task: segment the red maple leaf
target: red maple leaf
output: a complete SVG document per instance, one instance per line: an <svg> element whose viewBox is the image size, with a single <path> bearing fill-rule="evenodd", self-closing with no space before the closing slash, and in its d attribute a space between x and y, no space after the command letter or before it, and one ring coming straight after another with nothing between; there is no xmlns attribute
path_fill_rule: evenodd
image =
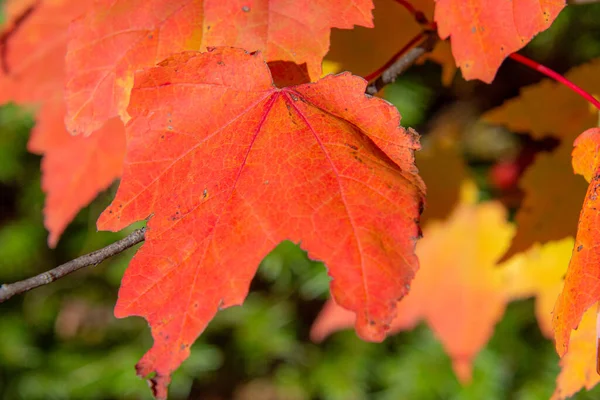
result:
<svg viewBox="0 0 600 400"><path fill-rule="evenodd" d="M568 268L563 289L557 300L553 314L553 325L555 333L557 351L562 357L567 351L572 330L577 328L585 311L600 300L600 259L598 231L599 221L598 209L600 205L600 128L592 128L582 133L574 142L573 159L573 167L576 173L583 175L590 184L583 205L579 220L573 253Z"/></svg>
<svg viewBox="0 0 600 400"><path fill-rule="evenodd" d="M440 37L444 39L451 37L452 51L457 64L461 69L465 79L479 79L485 82L489 83L493 80L497 70L506 57L524 47L535 35L549 27L566 4L566 0L517 0L509 1L487 0L436 0L435 17Z"/></svg>
<svg viewBox="0 0 600 400"><path fill-rule="evenodd" d="M28 147L31 152L44 155L42 162L42 188L46 195L44 211L44 224L49 232L48 243L50 247L55 247L64 230L82 208L86 206L103 190L109 187L121 174L125 152L125 131L120 119L114 118L106 122L102 128L88 136L71 136L64 127L65 106L61 100L46 103L37 115L37 123L32 132Z"/></svg>
<svg viewBox="0 0 600 400"><path fill-rule="evenodd" d="M308 251L310 258L324 260L333 279L330 290L338 303L357 314L356 330L366 340L382 341L393 318L397 300L405 295L418 265L413 246L420 233L418 223L425 189L414 165L413 151L419 147L416 134L400 127L398 110L385 101L364 95L366 81L348 73L327 77L315 83L281 89L274 87L268 68L259 54L251 55L239 49L224 48L205 53L181 53L137 75L128 111L132 118L127 127L128 146L123 178L115 199L98 220L99 229L118 230L138 220L149 218L146 240L124 276L115 313L120 317L137 314L149 320L155 344L137 365L140 376L156 372L152 382L156 396L164 398L171 373L189 354L189 348L218 310L242 303L260 261L282 240L292 240Z"/></svg>
<svg viewBox="0 0 600 400"><path fill-rule="evenodd" d="M105 189L120 175L125 151L125 139L123 123L116 119L108 121L87 138L71 137L63 124L66 111L62 97L65 73L65 57L67 46L69 24L87 10L92 1L71 1L67 0L45 1L9 1L5 6L9 19L5 28L1 45L2 65L0 72L0 103L11 101L24 105L39 107L36 113L36 124L27 147L32 152L44 155L42 162L42 187L46 195L44 213L45 225L49 232L48 245L54 247L63 231L80 210L91 202L99 192Z"/></svg>
<svg viewBox="0 0 600 400"><path fill-rule="evenodd" d="M108 119L118 115L127 120L126 110L135 70L153 66L171 54L187 50L202 50L214 46L231 46L253 51L260 50L267 61L287 62L304 65L313 81L320 76L322 60L329 48L329 36L331 28L351 28L356 25L372 26L372 0L272 0L257 2L234 0L101 0L82 18L72 25L67 61L68 75L66 91L68 113L67 126L72 133L88 133L100 127Z"/></svg>

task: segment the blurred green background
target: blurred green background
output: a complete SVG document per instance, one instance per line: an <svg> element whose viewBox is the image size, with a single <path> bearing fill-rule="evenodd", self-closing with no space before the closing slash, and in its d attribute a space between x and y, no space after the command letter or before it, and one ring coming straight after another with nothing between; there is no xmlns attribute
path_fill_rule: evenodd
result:
<svg viewBox="0 0 600 400"><path fill-rule="evenodd" d="M324 265L308 260L304 252L291 243L283 243L263 261L244 306L221 311L193 347L191 356L174 375L170 389L171 399L345 399L548 399L553 391L559 363L552 344L541 335L534 318L533 299L510 304L491 341L476 359L472 384L461 387L451 370L450 361L426 325L391 337L381 344L364 343L351 331L338 332L319 345L310 342L307 332L328 295L328 279ZM83 270L58 281L0 304L0 398L5 399L151 399L146 383L135 376L134 364L152 344L148 326L141 318L115 319L112 312L122 274L135 250L130 250L96 267ZM114 234L95 231L95 220L114 194L116 185L82 211L64 235L55 251L47 248L42 213L44 197L40 189L40 158L25 151L32 118L27 112L11 105L0 108L0 283L24 279L117 240L132 230ZM440 67L431 63L414 67L385 92L388 99L399 108L405 124L427 133L427 122L442 108L456 101L472 101L485 110L518 93L518 88L542 78L507 61L493 86L465 82L458 76L450 88L440 86ZM560 72L600 55L600 4L567 7L550 30L537 37L525 53ZM485 197L495 197L485 180L485 170L493 161L482 162L473 156L471 162ZM600 398L600 387L576 396L577 400ZM506 133L508 143L520 142L522 137Z"/></svg>

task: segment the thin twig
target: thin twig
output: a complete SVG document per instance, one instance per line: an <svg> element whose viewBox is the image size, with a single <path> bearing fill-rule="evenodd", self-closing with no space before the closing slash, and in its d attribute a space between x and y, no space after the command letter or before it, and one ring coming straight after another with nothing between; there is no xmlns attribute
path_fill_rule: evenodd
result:
<svg viewBox="0 0 600 400"><path fill-rule="evenodd" d="M145 237L146 228L142 228L136 230L124 238L101 249L77 258L50 270L33 277L17 282L0 286L0 304L13 296L52 282L84 267L98 265L103 261L143 241Z"/></svg>
<svg viewBox="0 0 600 400"><path fill-rule="evenodd" d="M432 51L438 39L436 32L426 31L427 37L422 43L406 52L386 69L378 78L367 86L366 91L367 94L374 95L387 85L394 82L398 76L399 76L411 66L415 63L417 59L426 53Z"/></svg>

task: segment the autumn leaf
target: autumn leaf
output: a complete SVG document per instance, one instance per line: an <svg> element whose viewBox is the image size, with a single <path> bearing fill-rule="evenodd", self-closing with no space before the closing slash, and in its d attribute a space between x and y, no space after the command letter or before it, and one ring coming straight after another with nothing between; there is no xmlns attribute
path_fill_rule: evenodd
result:
<svg viewBox="0 0 600 400"><path fill-rule="evenodd" d="M600 175L600 165L598 161L598 153L600 149L600 128L592 128L582 133L574 142L573 159L573 167L575 172L589 178L590 182L580 215L574 247L563 289L559 296L555 306L553 318L553 326L555 331L556 347L559 355L563 356L567 351L572 330L577 328L585 311L600 300L600 262L599 243L597 229L599 223L597 210L599 206L598 194Z"/></svg>
<svg viewBox="0 0 600 400"><path fill-rule="evenodd" d="M590 107L588 102L563 85L546 80L523 89L519 97L508 101L501 106L484 114L483 119L488 122L503 125L515 132L530 133L536 140L551 136L561 140L560 146L550 153L540 153L524 173L519 184L524 193L524 200L515 217L519 228L509 250L503 258L507 258L530 248L534 243L545 243L549 241L575 236L581 202L587 186L582 178L572 173L571 162L572 141L583 131L598 124L598 111ZM566 74L566 78L592 93L600 92L600 58L591 62L572 69Z"/></svg>
<svg viewBox="0 0 600 400"><path fill-rule="evenodd" d="M92 0L73 1L67 0L43 1L31 1L11 0L4 5L4 9L10 18L2 31L8 34L2 50L2 68L0 68L0 83L2 87L0 94L0 104L12 101L21 104L37 104L62 94L65 74L64 57L67 46L67 29L72 20L80 16L88 7ZM14 22L23 17L17 28L13 30Z"/></svg>
<svg viewBox="0 0 600 400"><path fill-rule="evenodd" d="M239 49L223 48L204 53L181 53L137 75L128 111L132 118L127 127L127 153L122 181L115 199L98 220L99 230L118 230L138 220L149 218L146 240L124 276L115 312L116 316L141 315L149 321L155 344L137 365L140 376L157 373L151 380L157 396L164 399L171 372L189 355L189 348L218 310L242 303L259 263L282 239L300 243L312 259L324 260L333 279L330 290L338 303L358 314L356 330L364 340L382 340L395 314L396 300L404 296L418 265L414 250L424 189L414 165L413 151L419 147L416 133L399 128L399 113L386 101L365 96L366 81L347 73L323 78L316 83L281 89L274 87L269 70L259 54L250 55Z"/></svg>
<svg viewBox="0 0 600 400"><path fill-rule="evenodd" d="M427 204L421 219L423 224L432 219L446 219L455 208L460 199L461 186L464 181L470 177L466 161L462 154L461 139L464 131L468 125L474 122L474 116L471 109L462 104L455 107L450 107L440 112L428 123L429 129L422 132L421 144L422 148L416 155L416 163L423 181L428 182L427 189ZM440 179L440 171L443 171L443 179Z"/></svg>
<svg viewBox="0 0 600 400"><path fill-rule="evenodd" d="M84 17L73 23L66 60L67 64L66 98L68 111L67 126L72 133L89 133L97 129L109 118L120 116L125 122L128 118L126 111L135 70L152 66L174 53L187 50L204 50L213 46L231 46L253 51L260 50L267 61L306 64L308 75L314 79L320 77L322 60L329 48L329 35L331 28L351 28L356 24L372 27L371 16L372 0L300 0L296 1L274 0L250 2L234 0L99 0Z"/></svg>
<svg viewBox="0 0 600 400"><path fill-rule="evenodd" d="M589 102L564 85L549 79L544 79L540 83L524 87L520 91L519 96L507 101L502 105L489 111L482 116L484 120L491 123L503 125L515 132L525 132L531 134L534 139L542 139L549 136L570 141L569 149L573 140L582 132L598 123L598 110L591 106ZM565 74L565 78L583 88L590 93L600 93L600 57L589 62L572 68Z"/></svg>
<svg viewBox="0 0 600 400"><path fill-rule="evenodd" d="M583 316L576 331L572 335L568 352L564 355L560 361L561 371L558 376L556 389L551 400L562 400L572 396L584 387L589 390L600 382L600 376L596 371L596 347L597 343L596 322L597 311L595 307L591 307Z"/></svg>
<svg viewBox="0 0 600 400"><path fill-rule="evenodd" d="M37 116L37 123L32 132L28 147L31 152L44 155L42 162L42 188L46 195L44 210L44 224L49 232L48 243L49 247L55 247L61 234L81 209L88 205L101 191L109 187L121 174L125 152L125 132L121 119L115 118L108 121L101 129L86 137L82 136L73 137L66 130L64 126L65 105L59 100L58 104L46 103Z"/></svg>
<svg viewBox="0 0 600 400"><path fill-rule="evenodd" d="M65 73L64 57L67 49L68 27L72 20L82 14L92 2L59 0L54 1L9 1L5 6L9 19L6 29L13 29L15 20L20 20L17 28L11 31L5 44L4 55L4 68L0 74L0 103L10 101L36 108L36 125L32 132L28 147L31 152L43 155L42 166L42 188L46 195L44 210L44 224L49 232L48 243L50 247L55 247L61 234L80 210L91 202L99 192L107 188L121 174L125 148L124 124L114 118L87 138L76 138L68 134L64 125L66 109L62 98Z"/></svg>
<svg viewBox="0 0 600 400"><path fill-rule="evenodd" d="M496 267L496 262L508 246L514 229L506 220L506 211L499 202L476 204L473 184L465 187L462 201L446 221L429 223L425 228L423 239L419 241L416 251L420 262L420 270L412 285L411 293L398 303L398 317L392 323L390 334L413 327L420 319L425 320L442 343L446 351L452 359L455 372L462 382L470 381L473 358L491 337L495 323L503 316L506 302L502 270ZM354 319L344 308L328 303L310 332L313 339L321 339L335 330L350 326Z"/></svg>
<svg viewBox="0 0 600 400"><path fill-rule="evenodd" d="M535 297L535 310L537 319L543 334L548 338L552 338L554 334L552 326L552 312L558 296L563 288L564 278L573 249L574 239L570 237L562 240L549 242L543 245L536 244L526 252L518 254L499 267L506 274L505 288L510 299L515 300L530 297ZM596 372L596 307L591 307L584 315L577 329L573 333L568 351L560 361L561 370L557 378L557 385L552 400L568 398L583 388L592 389L600 380L600 376Z"/></svg>
<svg viewBox="0 0 600 400"><path fill-rule="evenodd" d="M532 297L536 297L535 308L536 317L543 335L549 338L553 338L552 319L552 313L554 305L563 285L563 280L571 256L574 240L571 236L558 241L552 241L542 245L536 244L527 251L516 255L500 266L506 278L505 285L506 291L510 301Z"/></svg>
<svg viewBox="0 0 600 400"><path fill-rule="evenodd" d="M452 46L452 52L457 64L460 68L465 79L479 79L489 84L494 78L499 67L506 57L524 47L536 34L549 28L555 19L566 4L566 0L518 0L508 1L486 0L478 0L466 2L462 0L436 0L435 17L438 27L439 36L443 39L450 37Z"/></svg>

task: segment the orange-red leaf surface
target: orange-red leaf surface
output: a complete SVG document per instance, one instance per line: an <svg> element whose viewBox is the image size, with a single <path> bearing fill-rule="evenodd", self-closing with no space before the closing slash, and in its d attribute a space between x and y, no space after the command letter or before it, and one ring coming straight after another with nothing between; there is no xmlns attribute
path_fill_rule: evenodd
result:
<svg viewBox="0 0 600 400"><path fill-rule="evenodd" d="M48 243L50 247L55 247L61 234L81 209L88 205L101 191L107 188L121 174L125 152L125 133L122 121L117 118L111 119L100 129L89 136L71 136L64 127L65 103L59 102L46 103L37 116L37 123L32 132L28 147L31 152L44 155L42 162L42 188L46 195L44 211L44 223L49 232Z"/></svg>
<svg viewBox="0 0 600 400"><path fill-rule="evenodd" d="M21 104L40 103L50 98L61 95L64 84L65 55L67 47L68 27L72 20L79 17L88 7L92 0L73 1L69 0L37 1L12 0L6 3L4 8L11 17L5 26L5 30L11 30L13 24L27 9L31 10L19 25L8 37L5 47L2 52L2 68L0 68L0 104L11 101Z"/></svg>
<svg viewBox="0 0 600 400"><path fill-rule="evenodd" d="M312 259L324 260L333 279L330 290L338 303L357 313L356 330L366 340L382 340L395 314L396 301L405 295L418 265L414 249L424 188L414 165L413 151L419 147L416 135L399 127L399 113L390 103L364 95L366 81L347 73L323 78L316 83L281 89L274 87L270 73L260 54L251 55L239 49L221 48L205 53L181 53L136 76L128 111L132 118L127 127L127 152L124 175L115 200L98 221L99 229L118 230L138 220L150 217L145 243L136 255L124 277L115 312L117 316L140 315L147 319L152 328L154 345L137 366L141 376L156 372L152 380L157 397L164 397L171 372L189 355L189 348L218 310L242 303L260 260L284 239L300 243Z"/></svg>
<svg viewBox="0 0 600 400"><path fill-rule="evenodd" d="M435 19L437 23L440 36L444 39L451 37L452 51L457 63L466 79L479 79L485 82L489 83L493 80L498 69L506 57L525 46L535 35L549 27L566 4L566 0L473 0L469 1L459 0L436 0Z"/></svg>
<svg viewBox="0 0 600 400"><path fill-rule="evenodd" d="M372 27L371 16L372 0L256 0L252 1L230 0L99 0L85 16L72 25L67 62L68 73L66 91L68 113L67 126L72 133L89 133L98 128L109 118L119 115L126 121L126 113L134 72L139 69L153 66L171 54L187 50L202 50L214 46L231 46L253 51L260 50L267 61L293 62L299 65L306 64L308 73L314 80L320 76L322 60L329 48L329 36L331 28L351 28L356 24Z"/></svg>
<svg viewBox="0 0 600 400"><path fill-rule="evenodd" d="M581 177L573 174L571 164L572 143L579 134L598 123L598 111L585 100L563 85L545 79L538 84L527 87L522 90L520 96L485 114L483 118L488 122L504 125L512 131L529 133L536 139L552 136L561 140L560 146L550 153L540 153L524 173L519 184L525 196L515 218L519 228L505 257L506 258L528 249L534 244L575 236L581 201L585 194L587 185ZM600 93L600 58L572 69L565 75L568 79L592 93Z"/></svg>
<svg viewBox="0 0 600 400"><path fill-rule="evenodd" d="M68 134L64 125L65 107L62 97L65 73L65 58L69 24L86 10L91 1L54 0L50 1L11 1L6 4L7 13L10 17L6 28L11 29L26 9L30 10L8 37L4 53L4 65L0 73L0 103L11 101L25 105L37 106L36 123L28 145L30 151L44 155L42 162L42 187L46 195L44 213L45 225L49 232L48 244L54 247L63 231L79 211L93 200L99 192L107 188L121 173L125 149L125 137L123 125L117 118L108 122L88 138L76 138Z"/></svg>
<svg viewBox="0 0 600 400"><path fill-rule="evenodd" d="M600 233L598 229L600 222L598 211L600 204L600 165L598 161L598 153L600 149L600 128L592 128L582 133L574 143L575 148L573 152L573 165L575 172L591 179L584 201L577 229L577 234L571 259L565 280L565 285L556 303L553 319L557 350L562 357L567 351L572 330L577 328L585 311L600 300Z"/></svg>
<svg viewBox="0 0 600 400"><path fill-rule="evenodd" d="M416 245L421 267L408 296L398 303L398 316L392 324L391 333L410 328L421 319L426 320L452 359L456 374L464 382L470 379L473 358L491 337L495 323L503 316L506 301L503 283L503 272L495 264L508 246L514 229L506 220L506 211L499 202L473 204L474 194L469 194L446 221L429 223L424 230L424 238ZM342 308L330 302L314 325L311 334L314 339L321 339L335 330L350 326L354 317Z"/></svg>

